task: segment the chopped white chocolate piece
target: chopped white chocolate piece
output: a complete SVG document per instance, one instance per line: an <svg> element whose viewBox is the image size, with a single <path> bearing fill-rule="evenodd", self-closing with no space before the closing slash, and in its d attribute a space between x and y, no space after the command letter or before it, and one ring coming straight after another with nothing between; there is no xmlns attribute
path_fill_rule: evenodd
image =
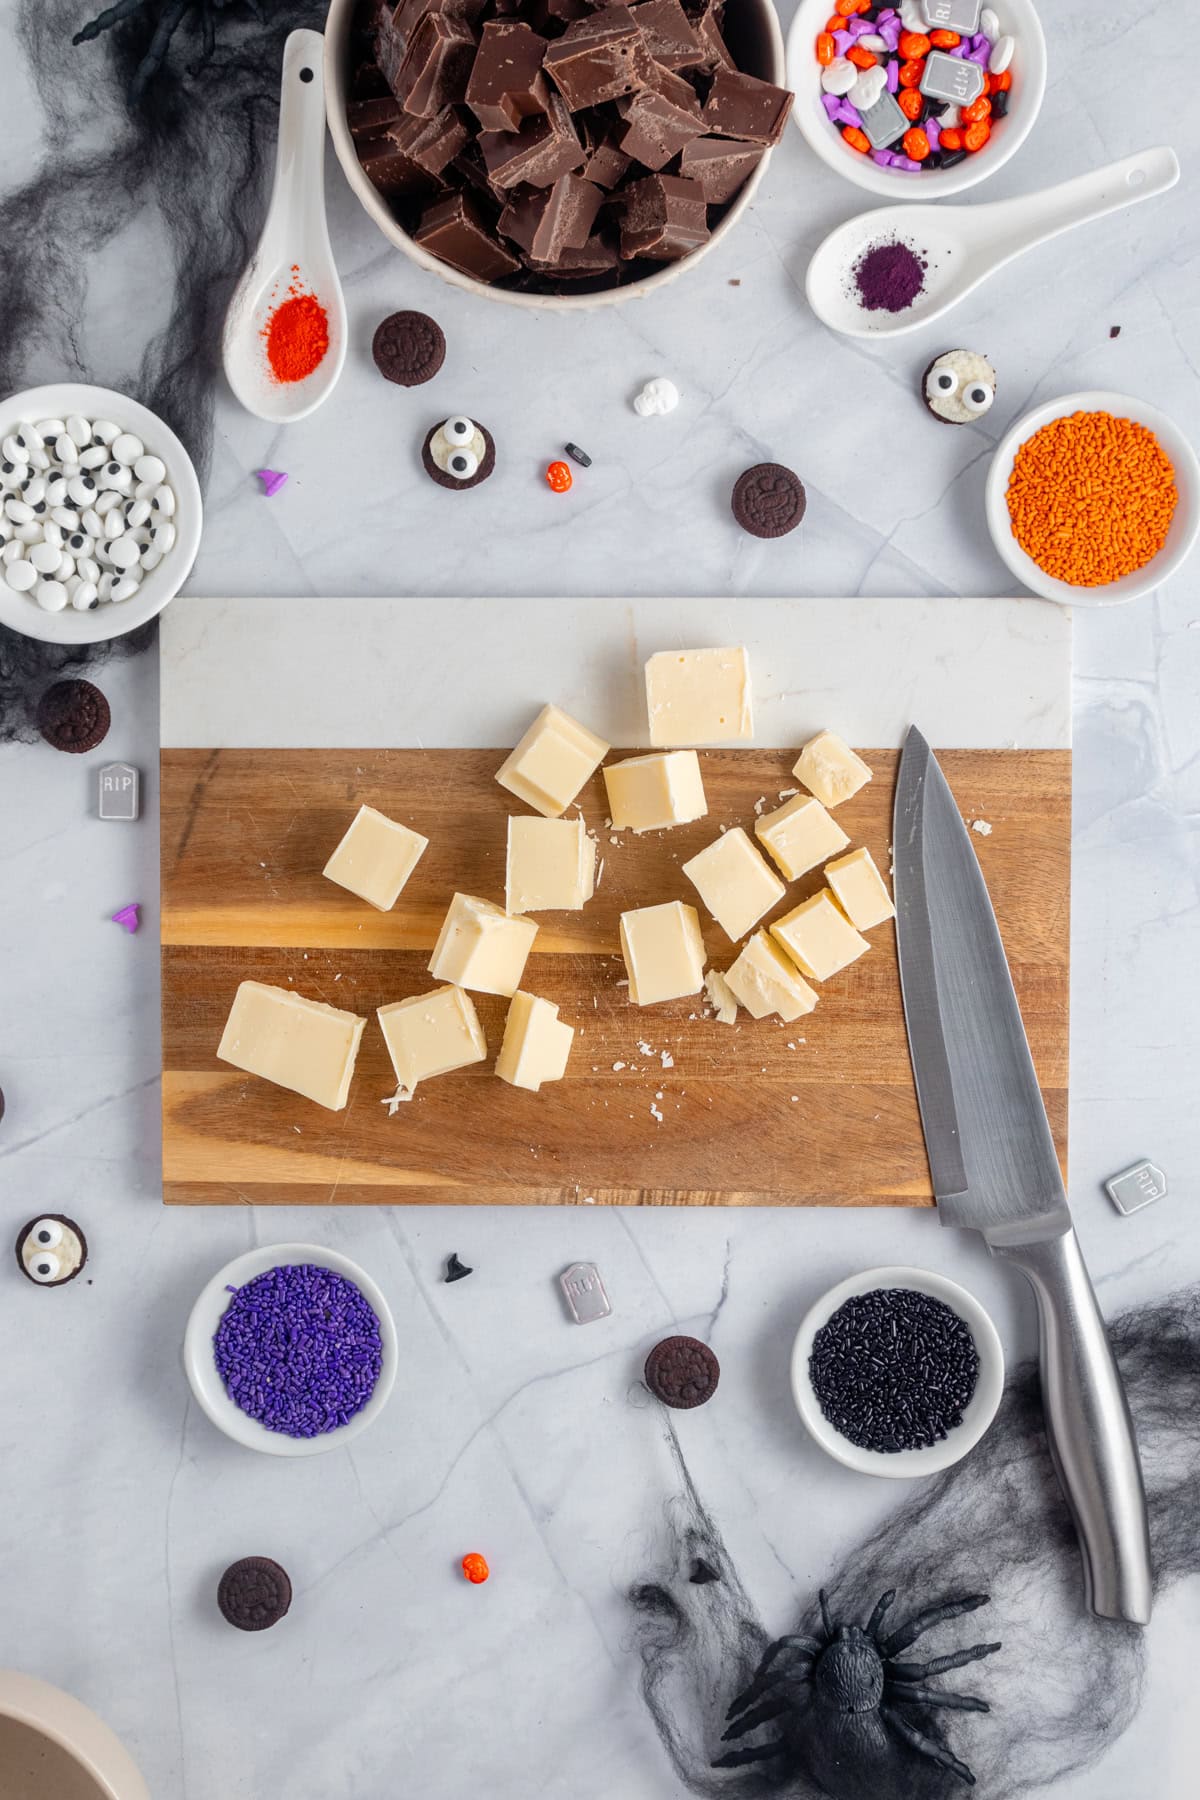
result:
<svg viewBox="0 0 1200 1800"><path fill-rule="evenodd" d="M513 997L509 1007L501 1051L496 1063L495 1074L513 1086L537 1092L543 1082L560 1080L564 1075L574 1035L574 1028L558 1020L558 1005L520 990Z"/></svg>
<svg viewBox="0 0 1200 1800"><path fill-rule="evenodd" d="M840 971L867 951L871 947L845 916L828 888L824 888L770 926L771 933L803 973L811 979L823 981Z"/></svg>
<svg viewBox="0 0 1200 1800"><path fill-rule="evenodd" d="M787 880L795 880L847 845L851 840L818 799L802 794L755 821L755 832Z"/></svg>
<svg viewBox="0 0 1200 1800"><path fill-rule="evenodd" d="M378 1008L377 1015L401 1091L409 1097L421 1081L483 1061L487 1055L487 1043L472 1000L460 987L449 985Z"/></svg>
<svg viewBox="0 0 1200 1800"><path fill-rule="evenodd" d="M558 817L575 798L608 753L609 745L554 705L546 705L498 771L497 782L546 817Z"/></svg>
<svg viewBox="0 0 1200 1800"><path fill-rule="evenodd" d="M895 908L884 881L868 850L864 846L825 865L824 874L838 902L853 926L862 931L882 923L895 915Z"/></svg>
<svg viewBox="0 0 1200 1800"><path fill-rule="evenodd" d="M597 846L580 814L570 820L510 816L508 822L506 872L506 908L510 915L543 910L579 910L593 897Z"/></svg>
<svg viewBox="0 0 1200 1800"><path fill-rule="evenodd" d="M786 887L768 866L743 828L739 826L726 832L682 866L682 871L697 889L705 906L730 939L737 943L784 896Z"/></svg>
<svg viewBox="0 0 1200 1800"><path fill-rule="evenodd" d="M518 987L538 928L535 922L522 918L513 918L490 902L460 893L453 896L428 966L434 978L481 992L511 997Z"/></svg>
<svg viewBox="0 0 1200 1800"><path fill-rule="evenodd" d="M361 807L322 871L326 877L383 912L392 908L429 842L427 838L365 804Z"/></svg>
<svg viewBox="0 0 1200 1800"><path fill-rule="evenodd" d="M218 1058L334 1111L345 1107L365 1018L288 990L249 980L239 984L217 1051Z"/></svg>
<svg viewBox="0 0 1200 1800"><path fill-rule="evenodd" d="M678 750L630 758L603 770L613 828L641 833L693 821L707 815L707 805L698 758L694 750Z"/></svg>
<svg viewBox="0 0 1200 1800"><path fill-rule="evenodd" d="M774 1013L788 1023L813 1010L817 1003L817 996L798 973L792 961L777 948L766 931L759 931L749 940L732 966L726 971L725 980L736 998L756 1020Z"/></svg>
<svg viewBox="0 0 1200 1800"><path fill-rule="evenodd" d="M753 737L750 671L745 648L720 648L658 653L649 659L644 668L651 744L666 747L714 744Z"/></svg>
<svg viewBox="0 0 1200 1800"><path fill-rule="evenodd" d="M705 974L705 989L708 1000L714 1011L718 1021L729 1026L735 1022L738 1009L738 1002L723 974L713 968Z"/></svg>
<svg viewBox="0 0 1200 1800"><path fill-rule="evenodd" d="M699 993L704 981L705 951L697 912L693 907L677 901L624 912L620 919L620 943L628 975L630 997L637 1005L648 1005Z"/></svg>
<svg viewBox="0 0 1200 1800"><path fill-rule="evenodd" d="M805 744L793 769L794 775L828 808L846 801L873 777L869 766L835 733L825 730Z"/></svg>

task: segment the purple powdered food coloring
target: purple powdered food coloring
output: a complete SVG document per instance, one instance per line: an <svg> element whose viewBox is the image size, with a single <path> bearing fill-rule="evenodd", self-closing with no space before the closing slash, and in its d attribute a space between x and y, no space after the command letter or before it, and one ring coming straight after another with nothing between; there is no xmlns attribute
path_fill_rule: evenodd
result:
<svg viewBox="0 0 1200 1800"><path fill-rule="evenodd" d="M896 313L905 310L923 290L927 259L897 239L872 245L862 255L852 271L860 305L867 311L883 310Z"/></svg>
<svg viewBox="0 0 1200 1800"><path fill-rule="evenodd" d="M305 1264L278 1266L229 1291L233 1296L214 1334L215 1363L231 1399L245 1413L269 1430L300 1438L311 1438L341 1427L368 1404L382 1371L382 1341L378 1318L356 1285L328 1268Z"/></svg>

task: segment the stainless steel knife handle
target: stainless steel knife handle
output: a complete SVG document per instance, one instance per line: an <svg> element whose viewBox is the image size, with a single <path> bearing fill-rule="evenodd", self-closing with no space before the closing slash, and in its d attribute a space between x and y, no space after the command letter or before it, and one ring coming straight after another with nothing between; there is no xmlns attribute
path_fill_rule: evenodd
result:
<svg viewBox="0 0 1200 1800"><path fill-rule="evenodd" d="M1097 1616L1146 1625L1152 1613L1152 1573L1146 1503L1136 1439L1124 1389L1074 1229L1025 1244L992 1244L993 1252L1020 1267L1034 1289L1038 1308L1040 1373L1051 1450L1081 1543L1087 1604Z"/></svg>

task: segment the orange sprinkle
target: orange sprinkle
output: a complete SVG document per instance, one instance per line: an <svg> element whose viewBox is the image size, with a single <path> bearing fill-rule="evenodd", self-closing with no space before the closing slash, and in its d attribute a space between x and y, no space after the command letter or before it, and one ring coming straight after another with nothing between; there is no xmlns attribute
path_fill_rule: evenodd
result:
<svg viewBox="0 0 1200 1800"><path fill-rule="evenodd" d="M922 61L914 59L905 62L900 66L898 79L901 87L917 88L923 78L925 65Z"/></svg>
<svg viewBox="0 0 1200 1800"><path fill-rule="evenodd" d="M1009 517L1017 543L1045 573L1074 587L1104 586L1147 565L1162 550L1178 500L1174 468L1152 431L1134 421L1100 411L1076 413L1050 422L1025 442L1017 452L1007 491Z"/></svg>
<svg viewBox="0 0 1200 1800"><path fill-rule="evenodd" d="M819 65L827 66L833 61L835 53L835 46L832 34L827 30L817 36L816 43L816 54Z"/></svg>
<svg viewBox="0 0 1200 1800"><path fill-rule="evenodd" d="M990 93L994 93L1011 90L1013 83L1013 77L1011 69L1007 69L998 74L992 72L988 77L988 87Z"/></svg>
<svg viewBox="0 0 1200 1800"><path fill-rule="evenodd" d="M871 52L856 44L847 51L847 59L857 67L864 70L876 65L878 58Z"/></svg>
<svg viewBox="0 0 1200 1800"><path fill-rule="evenodd" d="M462 1560L463 1573L468 1581L477 1585L487 1581L490 1571L485 1557L479 1553L468 1553Z"/></svg>
<svg viewBox="0 0 1200 1800"><path fill-rule="evenodd" d="M991 129L989 121L985 119L969 125L963 137L963 143L968 152L978 152L988 141L991 134Z"/></svg>
<svg viewBox="0 0 1200 1800"><path fill-rule="evenodd" d="M963 109L960 116L967 125L975 124L989 118L992 110L990 98L985 93Z"/></svg>
<svg viewBox="0 0 1200 1800"><path fill-rule="evenodd" d="M915 121L921 113L924 105L924 100L918 89L905 87L900 90L897 99L901 110L908 119Z"/></svg>
<svg viewBox="0 0 1200 1800"><path fill-rule="evenodd" d="M937 29L929 32L929 39L932 46L945 50L953 49L958 46L961 41L960 34L955 31L947 29Z"/></svg>
<svg viewBox="0 0 1200 1800"><path fill-rule="evenodd" d="M842 132L843 139L851 148L860 153L864 154L868 153L871 147L869 139L864 132L855 127L845 127Z"/></svg>
<svg viewBox="0 0 1200 1800"><path fill-rule="evenodd" d="M963 134L958 128L948 127L940 132L940 146L949 151L957 151L963 147ZM904 106L902 98L900 104Z"/></svg>
<svg viewBox="0 0 1200 1800"><path fill-rule="evenodd" d="M922 162L930 155L931 147L926 132L918 127L913 127L904 133L902 142L905 155L913 161Z"/></svg>
<svg viewBox="0 0 1200 1800"><path fill-rule="evenodd" d="M931 38L922 33L906 32L900 35L898 42L899 54L906 59L924 58L931 48Z"/></svg>

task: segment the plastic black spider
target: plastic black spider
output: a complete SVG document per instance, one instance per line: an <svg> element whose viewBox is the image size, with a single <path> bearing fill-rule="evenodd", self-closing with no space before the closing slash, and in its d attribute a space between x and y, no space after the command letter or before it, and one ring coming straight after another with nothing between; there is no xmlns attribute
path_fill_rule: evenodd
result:
<svg viewBox="0 0 1200 1800"><path fill-rule="evenodd" d="M823 1589L819 1596L824 1639L792 1634L775 1641L764 1653L752 1682L729 1706L723 1742L739 1738L773 1720L781 1737L758 1746L731 1749L713 1765L728 1768L765 1761L788 1752L797 1738L804 1737L815 1777L831 1792L842 1793L847 1768L857 1770L863 1794L890 1792L895 1775L896 1735L912 1750L973 1787L975 1779L969 1767L899 1709L907 1707L989 1712L984 1700L928 1687L928 1679L990 1655L1002 1647L999 1643L979 1644L923 1662L899 1660L899 1654L936 1625L986 1605L989 1595L975 1594L949 1598L920 1612L888 1634L881 1635L883 1618L895 1600L895 1588L881 1595L865 1625L834 1623Z"/></svg>
<svg viewBox="0 0 1200 1800"><path fill-rule="evenodd" d="M201 31L201 62L212 57L215 46L218 14L239 3L259 21L262 17L260 0L116 0L75 35L72 41L75 46L95 39L104 32L137 15L143 15L156 20L149 44L135 71L129 92L130 102L136 102L165 63L172 39L189 14L196 15Z"/></svg>

